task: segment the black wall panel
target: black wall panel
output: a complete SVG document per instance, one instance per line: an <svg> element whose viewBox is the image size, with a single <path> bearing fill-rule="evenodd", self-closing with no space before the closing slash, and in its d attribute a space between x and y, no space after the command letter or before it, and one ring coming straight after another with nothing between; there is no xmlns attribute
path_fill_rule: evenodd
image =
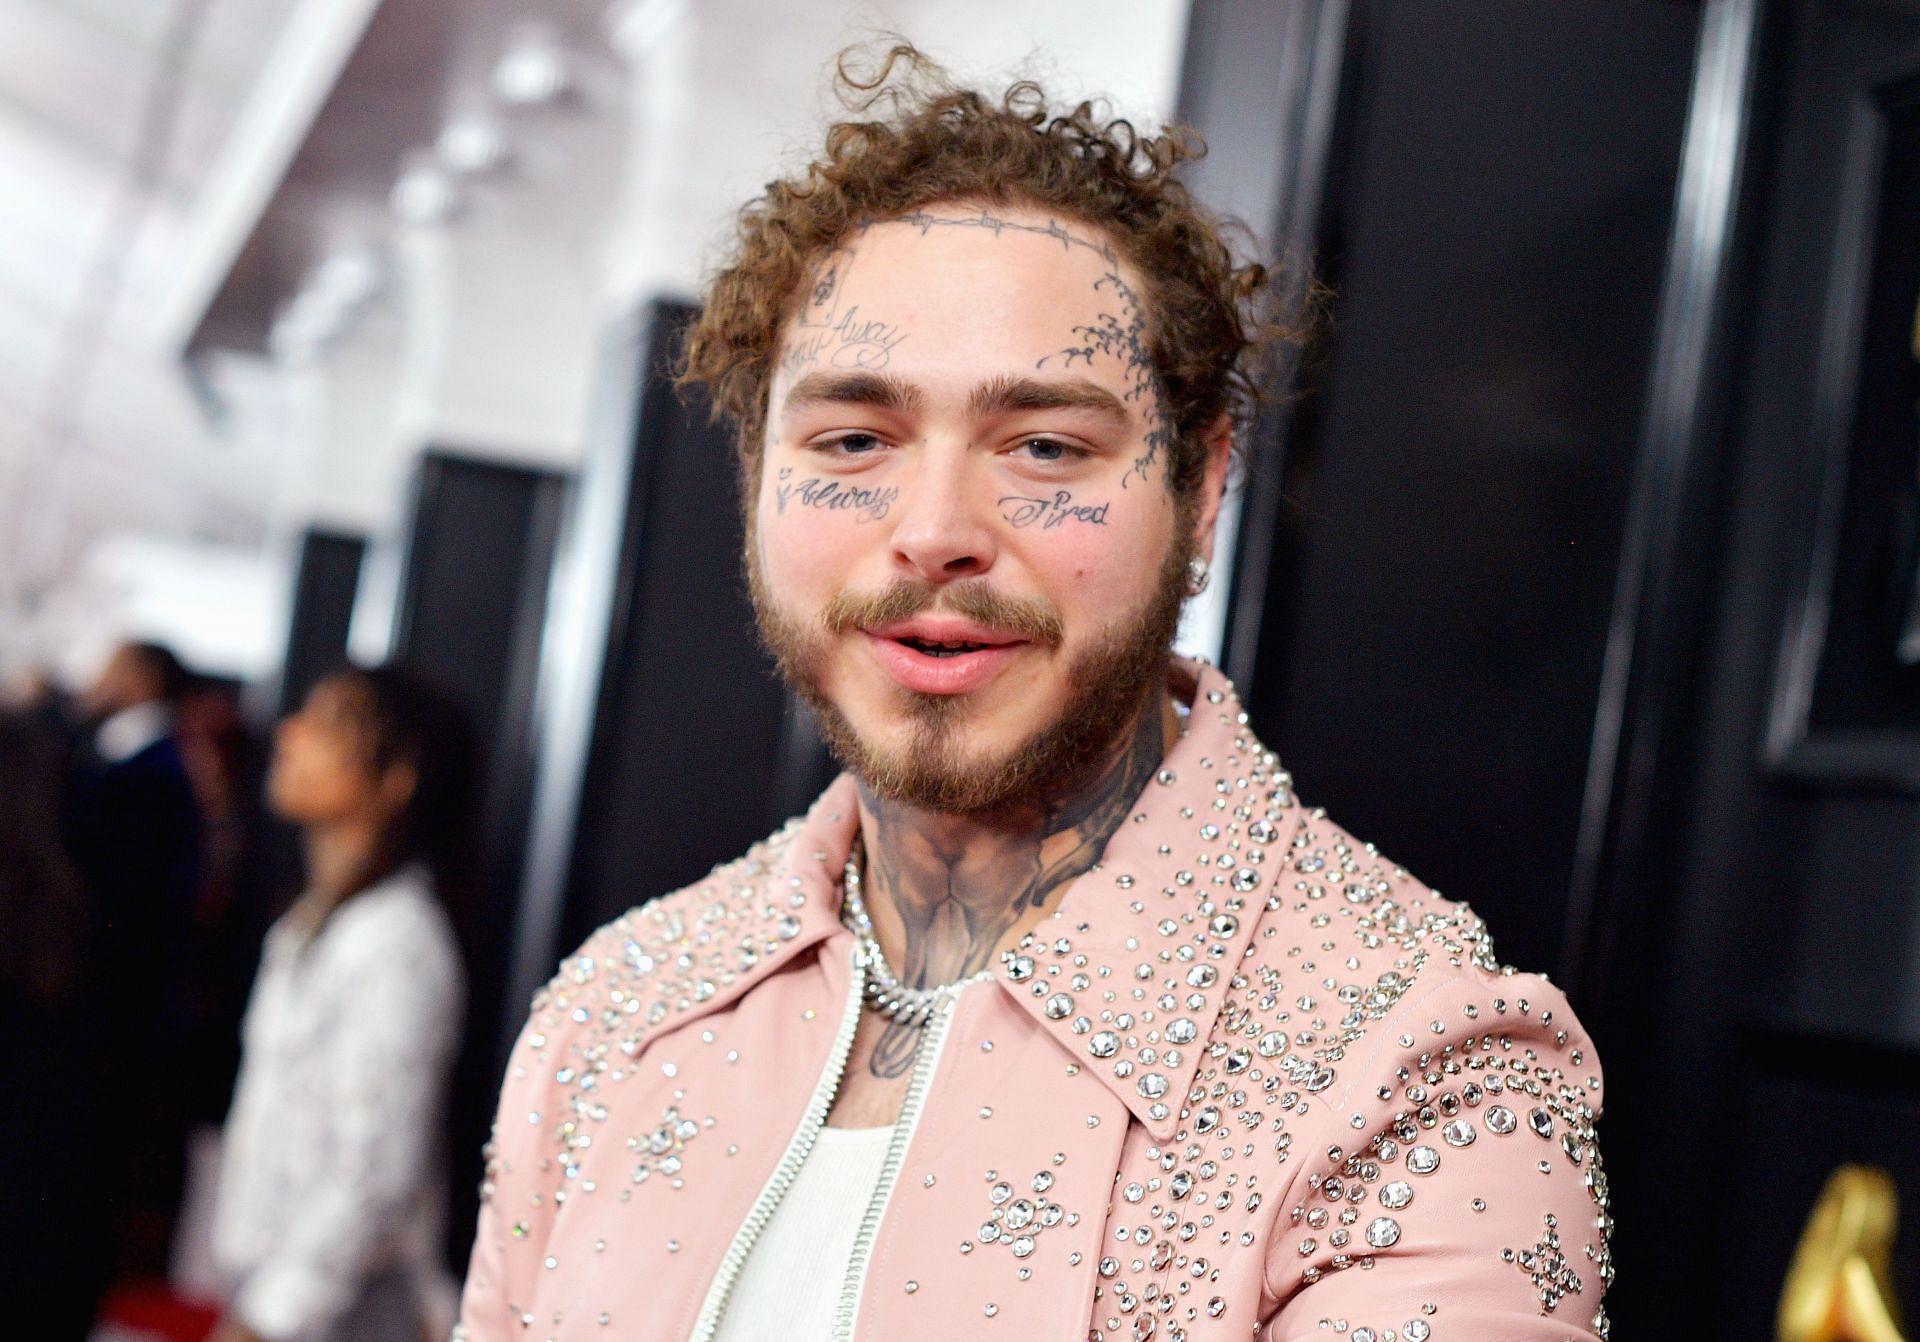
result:
<svg viewBox="0 0 1920 1342"><path fill-rule="evenodd" d="M626 451L614 455L625 470L593 477L590 487L618 490L623 501L610 622L603 651L599 695L582 778L559 939L565 949L618 913L696 880L768 833L789 730L785 694L756 643L740 563L741 529L731 435L710 421L704 401L685 400L672 388L667 366L689 307L664 301L650 308L633 349L637 369L621 385L638 397Z"/></svg>
<svg viewBox="0 0 1920 1342"><path fill-rule="evenodd" d="M1306 378L1282 463L1261 459L1255 469L1280 470L1283 493L1273 533L1244 537L1248 551L1272 548L1252 684L1243 686L1254 721L1296 774L1302 794L1433 884L1487 915L1503 959L1557 972L1619 551L1646 400L1653 330L1673 209L1698 17L1693 6L1645 0L1540 5L1514 0L1460 3L1363 3L1353 7L1319 243L1319 271L1335 291L1331 327Z"/></svg>
<svg viewBox="0 0 1920 1342"><path fill-rule="evenodd" d="M533 769L533 698L557 533L569 482L557 473L433 450L424 454L416 473L391 653L443 679L468 705L483 752L479 889L468 947L469 1000L466 1044L456 1070L451 1105L454 1201L449 1224L449 1253L463 1266L476 1211L481 1152L499 1087L499 1059L507 1041L500 1036L525 864Z"/></svg>
<svg viewBox="0 0 1920 1342"><path fill-rule="evenodd" d="M1826 1172L1846 1161L1874 1162L1896 1177L1907 1213L1894 1262L1912 1259L1920 1170L1914 1159L1920 1016L1920 717L1893 674L1897 630L1874 612L1876 551L1885 558L1890 509L1916 468L1915 366L1910 344L1920 295L1912 201L1914 88L1920 87L1920 5L1808 0L1780 7L1779 130L1765 146L1771 176L1764 255L1752 274L1756 314L1741 347L1749 371L1741 399L1723 603L1708 644L1710 694L1688 812L1689 841L1672 898L1662 1003L1674 1027L1658 1049L1663 1074L1698 1093L1661 1177L1685 1170L1717 1190L1720 1219L1756 1232L1715 1241L1702 1269L1719 1277L1752 1272L1751 1248L1773 1272ZM1767 1323L1761 1304L1742 1295L1720 1319L1753 1336ZM1920 1284L1909 1267L1895 1274L1909 1320L1920 1305ZM1878 525L1866 526L1858 484L1879 479ZM1729 1119L1743 1131L1737 1144L1724 1141ZM1770 1155L1758 1174L1743 1153ZM1729 1038L1758 1041L1736 1053Z"/></svg>
<svg viewBox="0 0 1920 1342"><path fill-rule="evenodd" d="M1770 1337L1788 1258L1824 1179L1841 1163L1876 1163L1897 1180L1906 1209L1893 1282L1912 1318L1920 1286L1907 1261L1920 1182L1913 1140L1920 1019L1920 708L1899 642L1920 541L1915 126L1920 118L1920 5L1910 0L1715 0L1686 4L1196 0L1199 39L1250 23L1345 38L1336 70L1312 63L1279 105L1277 237L1313 252L1333 289L1331 330L1279 387L1294 394L1257 437L1230 647L1256 722L1298 775L1300 792L1490 919L1503 959L1556 972L1598 1043L1608 1082L1603 1136L1616 1216L1616 1337ZM1243 39L1186 68L1231 85ZM1337 115L1322 140L1300 109L1338 83ZM1324 197L1303 224L1297 202Z"/></svg>
<svg viewBox="0 0 1920 1342"><path fill-rule="evenodd" d="M292 711L302 703L315 682L346 659L348 632L366 544L365 537L310 527L300 537L286 649L275 700L276 717Z"/></svg>
<svg viewBox="0 0 1920 1342"><path fill-rule="evenodd" d="M1300 793L1431 883L1486 915L1502 959L1560 980L1598 1042L1609 1085L1603 1137L1620 1222L1612 1245L1621 1276L1607 1299L1617 1336L1679 1337L1725 1310L1734 1289L1773 1299L1778 1283L1700 1282L1665 1238L1672 1194L1699 1145L1676 1148L1672 1115L1697 1095L1653 1056L1672 1019L1660 1010L1659 951L1672 936L1672 890L1650 882L1651 852L1674 853L1687 804L1687 744L1716 572L1715 413L1728 396L1721 366L1752 43L1754 3L1603 0L1542 5L1516 0L1290 0L1271 6L1200 0L1244 25L1259 15L1314 45L1282 102L1272 236L1291 263L1308 256L1330 292L1327 323L1273 389L1283 394L1254 437L1227 655L1256 724L1297 776ZM1244 38L1212 63L1233 70ZM1189 52L1188 71L1221 78Z"/></svg>
<svg viewBox="0 0 1920 1342"><path fill-rule="evenodd" d="M416 476L414 506L392 644L393 654L435 673L462 697L471 712L483 751L484 903L480 922L485 931L476 981L484 992L501 977L524 864L533 762L532 721L534 688L555 544L568 481L558 473L432 451L423 456ZM491 1021L497 1011L475 1017Z"/></svg>

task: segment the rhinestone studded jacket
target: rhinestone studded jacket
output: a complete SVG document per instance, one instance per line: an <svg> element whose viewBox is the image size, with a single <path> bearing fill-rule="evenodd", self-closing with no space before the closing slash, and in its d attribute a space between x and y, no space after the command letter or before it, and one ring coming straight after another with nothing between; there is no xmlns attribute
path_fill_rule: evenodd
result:
<svg viewBox="0 0 1920 1342"><path fill-rule="evenodd" d="M1602 1089L1597 1055L1559 991L1544 978L1498 965L1482 921L1297 800L1277 758L1253 737L1231 685L1213 668L1178 662L1175 691L1193 703L1185 731L1102 856L987 984L958 997L940 1054L846 1295L842 1335L868 1339L1247 1339L1269 1342L1537 1342L1604 1337L1610 1209L1594 1133ZM696 885L634 909L594 935L536 999L504 1084L458 1336L477 1342L529 1339L682 1339L706 1330L751 1230L830 1098L854 968L852 939L839 922L839 873L858 825L855 785L843 776L801 818Z"/></svg>

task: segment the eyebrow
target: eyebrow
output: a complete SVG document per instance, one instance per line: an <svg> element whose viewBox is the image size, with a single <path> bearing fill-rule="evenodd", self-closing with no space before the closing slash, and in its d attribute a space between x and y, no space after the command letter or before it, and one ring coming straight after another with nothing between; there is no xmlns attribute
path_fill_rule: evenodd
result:
<svg viewBox="0 0 1920 1342"><path fill-rule="evenodd" d="M790 388L785 398L784 411L822 404L861 404L903 413L918 409L924 400L918 389L894 376L867 371L853 371L834 373L815 371L805 375Z"/></svg>
<svg viewBox="0 0 1920 1342"><path fill-rule="evenodd" d="M1123 428L1131 423L1127 409L1119 396L1087 379L1043 380L1026 377L1003 376L981 385L970 398L969 413L977 418L1028 411L1061 410L1085 410L1112 420Z"/></svg>
<svg viewBox="0 0 1920 1342"><path fill-rule="evenodd" d="M1092 412L1125 428L1132 423L1124 402L1112 392L1087 379L1043 380L1030 377L1005 375L981 384L969 398L968 411L973 418L1045 410L1076 410ZM826 372L814 371L797 380L785 397L782 413L823 404L861 404L902 413L915 411L925 403L921 390L895 376L869 371Z"/></svg>

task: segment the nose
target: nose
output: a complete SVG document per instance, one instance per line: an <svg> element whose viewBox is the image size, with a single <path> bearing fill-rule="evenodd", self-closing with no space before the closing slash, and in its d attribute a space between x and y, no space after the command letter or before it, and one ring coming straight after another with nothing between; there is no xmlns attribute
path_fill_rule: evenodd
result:
<svg viewBox="0 0 1920 1342"><path fill-rule="evenodd" d="M892 542L896 566L933 585L983 575L993 566L998 548L991 499L980 496L987 486L973 467L972 455L963 445L942 446L929 443L920 453L912 478L903 482L896 508Z"/></svg>

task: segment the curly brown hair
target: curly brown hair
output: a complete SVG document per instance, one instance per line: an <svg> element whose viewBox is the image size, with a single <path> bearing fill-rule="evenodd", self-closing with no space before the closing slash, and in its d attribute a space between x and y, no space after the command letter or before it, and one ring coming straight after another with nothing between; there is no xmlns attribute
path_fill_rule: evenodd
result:
<svg viewBox="0 0 1920 1342"><path fill-rule="evenodd" d="M1172 439L1169 485L1182 502L1195 498L1205 465L1203 435L1226 412L1242 425L1259 394L1249 366L1253 351L1276 333L1256 315L1257 298L1270 276L1262 264L1237 259L1225 236L1234 226L1206 211L1174 174L1178 165L1205 152L1197 135L1180 127L1145 136L1126 120L1108 118L1102 101L1084 101L1063 114L1053 111L1038 83L1017 81L997 100L955 85L943 69L903 40L872 59L869 47L848 48L837 60L835 89L854 117L829 127L822 156L741 208L731 259L711 279L702 311L686 333L678 381L707 389L715 412L734 421L749 507L764 435L769 393L783 331L817 262L863 227L942 203L1036 207L1093 228L1110 240L1145 281L1149 354Z"/></svg>

